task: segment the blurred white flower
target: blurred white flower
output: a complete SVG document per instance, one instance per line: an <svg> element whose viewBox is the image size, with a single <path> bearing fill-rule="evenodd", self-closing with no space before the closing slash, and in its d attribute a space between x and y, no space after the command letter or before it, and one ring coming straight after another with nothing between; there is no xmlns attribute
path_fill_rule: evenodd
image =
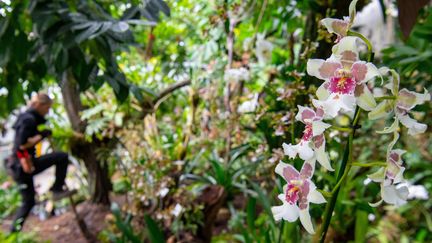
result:
<svg viewBox="0 0 432 243"><path fill-rule="evenodd" d="M176 204L176 205L172 211L171 210L171 214L175 216L176 217L178 217L182 211L183 209L183 208L180 204Z"/></svg>
<svg viewBox="0 0 432 243"><path fill-rule="evenodd" d="M373 214L368 214L368 220L370 221L374 221L376 218L377 217Z"/></svg>
<svg viewBox="0 0 432 243"><path fill-rule="evenodd" d="M159 190L158 195L162 197L162 198L166 196L168 194L169 190L169 189L165 187L166 188L161 188L163 189Z"/></svg>
<svg viewBox="0 0 432 243"><path fill-rule="evenodd" d="M364 185L367 185L371 183L372 181L370 178L366 178L363 182Z"/></svg>
<svg viewBox="0 0 432 243"><path fill-rule="evenodd" d="M254 94L252 99L245 101L241 104L239 105L238 110L239 113L247 113L254 112L257 108L259 103L258 102L259 94L257 93L255 94Z"/></svg>
<svg viewBox="0 0 432 243"><path fill-rule="evenodd" d="M224 80L228 82L236 82L249 80L250 77L249 72L246 68L240 67L242 68L234 68L226 70L224 76Z"/></svg>
<svg viewBox="0 0 432 243"><path fill-rule="evenodd" d="M271 57L273 48L274 48L272 43L264 39L264 35L258 35L257 38L256 45L255 54L257 58L259 63L266 63L271 60Z"/></svg>
<svg viewBox="0 0 432 243"><path fill-rule="evenodd" d="M428 192L424 186L422 185L409 185L408 188L409 192L408 197L408 199L416 199L427 200L429 197Z"/></svg>
<svg viewBox="0 0 432 243"><path fill-rule="evenodd" d="M249 37L249 38L244 39L243 44L243 50L246 51L247 51L253 48L252 45L253 47L253 38Z"/></svg>

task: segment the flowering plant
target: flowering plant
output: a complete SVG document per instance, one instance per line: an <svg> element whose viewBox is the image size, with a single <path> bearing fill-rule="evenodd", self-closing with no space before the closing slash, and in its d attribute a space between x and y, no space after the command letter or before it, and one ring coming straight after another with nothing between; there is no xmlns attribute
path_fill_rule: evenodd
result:
<svg viewBox="0 0 432 243"><path fill-rule="evenodd" d="M304 162L300 172L290 165L280 161L275 170L287 183L283 188L283 193L277 197L284 203L271 209L276 220L283 219L292 222L299 218L305 229L311 234L315 233L309 211L309 202L322 204L326 201L323 194L330 198L323 217L323 222L318 236L323 243L332 216L339 190L343 185L351 166L371 167L376 165L382 168L368 176L370 180L381 184L381 200L376 203L370 203L371 206L377 206L383 202L396 206L404 204L408 197L408 188L403 177L405 169L402 157L404 150L395 148L398 142L400 129L399 123L407 127L409 135L415 135L426 131L426 125L418 122L408 115L415 106L430 100L431 96L428 92L418 93L405 89L399 89L400 78L396 71L386 67L378 68L372 63L373 59L372 47L369 41L359 33L349 30L354 21L356 0L350 3L349 9L350 17L342 20L327 18L321 21L328 31L337 35L336 43L332 49L332 54L327 60L311 59L307 62L307 70L308 74L324 81L316 93L317 99L311 99L315 110L309 107L299 106L296 120L306 125L298 145L282 144L285 154L293 159L298 155ZM352 149L355 132L359 127L360 115L362 111L366 111L370 120L382 119L393 116L394 122L378 134L393 133L393 139L388 146L386 158L386 162L365 164L353 163L353 153ZM351 126L346 128L334 128L349 133L345 151L336 178L337 183L332 192L325 192L317 189L312 180L316 160L328 171L334 170L325 148L326 140L324 132L332 128L331 121L342 115L348 116L352 118ZM360 60L358 48L360 40L368 46L369 58L367 62ZM382 89L389 90L390 94L385 96L374 95L371 89L377 82L382 84L387 80Z"/></svg>

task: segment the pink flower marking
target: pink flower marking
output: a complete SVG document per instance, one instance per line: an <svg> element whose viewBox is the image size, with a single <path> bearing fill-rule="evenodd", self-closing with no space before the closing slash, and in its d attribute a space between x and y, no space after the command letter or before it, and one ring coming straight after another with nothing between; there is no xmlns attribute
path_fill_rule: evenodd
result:
<svg viewBox="0 0 432 243"><path fill-rule="evenodd" d="M330 80L329 91L332 93L347 94L351 94L354 92L356 85L356 83L354 79L350 77L347 77L343 76L341 77L332 77Z"/></svg>
<svg viewBox="0 0 432 243"><path fill-rule="evenodd" d="M298 196L300 188L297 186L292 184L288 184L288 186L285 195L285 200L289 203L293 205L294 204L298 201L299 195Z"/></svg>
<svg viewBox="0 0 432 243"><path fill-rule="evenodd" d="M284 168L283 174L288 184L285 193L285 200L292 205L298 204L299 208L303 209L307 208L308 203L307 197L309 193L310 187L310 179L313 173L313 167L309 163L305 163L302 168L300 172L298 172L291 166Z"/></svg>
<svg viewBox="0 0 432 243"><path fill-rule="evenodd" d="M307 123L305 127L305 131L304 129L303 134L302 140L305 141L309 141L312 137L313 134L312 125L311 123Z"/></svg>

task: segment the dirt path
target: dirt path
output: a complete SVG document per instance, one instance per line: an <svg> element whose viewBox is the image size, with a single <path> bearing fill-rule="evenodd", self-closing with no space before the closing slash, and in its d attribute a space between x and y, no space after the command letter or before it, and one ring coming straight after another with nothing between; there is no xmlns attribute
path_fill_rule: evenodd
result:
<svg viewBox="0 0 432 243"><path fill-rule="evenodd" d="M42 221L35 215L30 215L25 223L23 231L26 232L35 232L39 240L45 241L47 240L53 243L67 243L71 242L76 243L85 243L87 242L81 233L71 210L69 208L68 212L58 216L54 216ZM80 216L83 217L90 231L96 236L105 226L105 216L110 212L109 207L96 205L86 202L79 204L77 209ZM2 230L6 232L10 225L10 221L4 223L2 226Z"/></svg>

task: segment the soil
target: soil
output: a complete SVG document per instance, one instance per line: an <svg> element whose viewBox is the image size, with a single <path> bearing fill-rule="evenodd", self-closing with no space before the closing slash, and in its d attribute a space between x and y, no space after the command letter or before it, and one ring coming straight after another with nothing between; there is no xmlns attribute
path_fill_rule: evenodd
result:
<svg viewBox="0 0 432 243"><path fill-rule="evenodd" d="M71 242L76 243L86 243L88 242L82 234L80 230L74 214L70 207L67 212L58 216L53 216L45 220L40 220L38 216L30 214L24 225L23 232L33 232L37 235L37 240L43 242L47 241L53 243L67 243ZM96 237L106 227L105 218L111 212L109 206L98 205L87 202L83 202L77 206L78 213L84 220L90 232ZM11 220L5 220L1 226L2 232L7 232L11 224ZM114 199L113 201L118 201Z"/></svg>

